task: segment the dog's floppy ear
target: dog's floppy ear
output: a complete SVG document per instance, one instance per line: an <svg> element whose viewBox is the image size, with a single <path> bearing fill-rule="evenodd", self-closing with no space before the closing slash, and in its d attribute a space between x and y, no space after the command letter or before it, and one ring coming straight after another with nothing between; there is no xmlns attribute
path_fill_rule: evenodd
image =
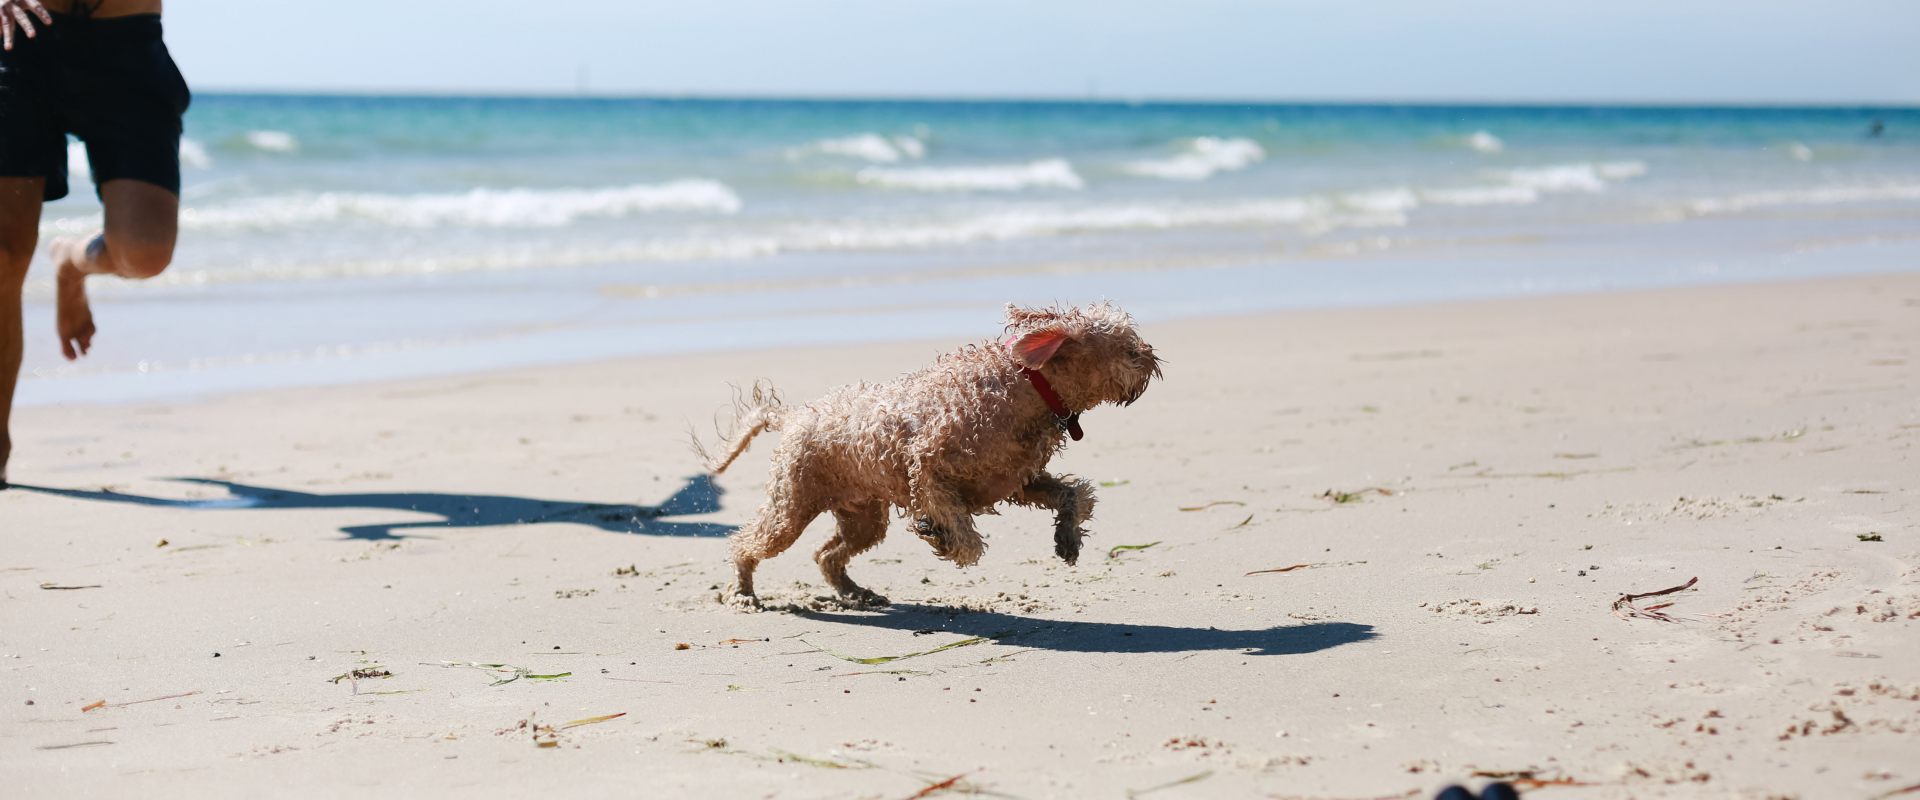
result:
<svg viewBox="0 0 1920 800"><path fill-rule="evenodd" d="M1070 341L1071 337L1064 331L1058 328L1049 328L1009 338L1006 345L1015 361L1030 369L1039 369L1054 356L1061 346Z"/></svg>

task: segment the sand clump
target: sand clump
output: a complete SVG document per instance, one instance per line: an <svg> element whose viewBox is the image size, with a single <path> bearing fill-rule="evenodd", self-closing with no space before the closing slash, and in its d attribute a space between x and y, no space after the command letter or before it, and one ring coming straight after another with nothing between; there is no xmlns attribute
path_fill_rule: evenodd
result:
<svg viewBox="0 0 1920 800"><path fill-rule="evenodd" d="M1539 607L1505 600L1479 600L1468 598L1429 603L1422 603L1420 607L1445 615L1465 617L1481 624L1490 624L1507 617L1539 614Z"/></svg>
<svg viewBox="0 0 1920 800"><path fill-rule="evenodd" d="M1920 593L1893 594L1876 590L1867 597L1862 598L1849 609L1845 607L1835 607L1827 615L1843 614L1849 611L1857 615L1862 615L1871 622L1881 623L1902 620L1920 619Z"/></svg>
<svg viewBox="0 0 1920 800"><path fill-rule="evenodd" d="M1901 734L1920 731L1920 686L1896 683L1885 678L1860 680L1833 684L1831 698L1809 705L1807 717L1795 716L1777 738L1784 741L1799 737L1878 732Z"/></svg>
<svg viewBox="0 0 1920 800"><path fill-rule="evenodd" d="M1730 497L1694 497L1680 496L1670 503L1608 503L1587 516L1594 518L1615 518L1631 521L1648 521L1682 519L1705 520L1760 513L1782 506L1791 506L1807 503L1806 497L1791 499L1778 494L1760 495L1741 494Z"/></svg>

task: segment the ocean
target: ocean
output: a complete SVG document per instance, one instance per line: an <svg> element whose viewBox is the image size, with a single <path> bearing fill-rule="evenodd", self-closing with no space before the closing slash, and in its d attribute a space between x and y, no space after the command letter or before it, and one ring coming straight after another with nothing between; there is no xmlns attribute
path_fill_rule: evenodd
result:
<svg viewBox="0 0 1920 800"><path fill-rule="evenodd" d="M1004 304L1113 300L1145 320L1330 306L1389 304L1920 269L1920 109L1605 107L199 95L185 118L181 233L173 267L153 281L92 280L98 333L91 356L64 362L52 332L52 274L42 255L29 277L21 404L168 401L223 391L377 380L710 349L994 334ZM44 210L41 239L98 230L102 211L90 192L78 191ZM75 143L71 170L84 177L85 154Z"/></svg>

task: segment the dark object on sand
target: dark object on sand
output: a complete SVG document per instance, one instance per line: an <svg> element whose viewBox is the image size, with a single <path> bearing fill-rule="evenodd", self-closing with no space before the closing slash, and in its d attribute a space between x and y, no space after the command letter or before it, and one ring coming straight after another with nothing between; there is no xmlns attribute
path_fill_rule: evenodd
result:
<svg viewBox="0 0 1920 800"><path fill-rule="evenodd" d="M1498 782L1484 788L1482 794L1482 800L1518 800L1518 793L1509 783Z"/></svg>
<svg viewBox="0 0 1920 800"><path fill-rule="evenodd" d="M1518 793L1510 784L1503 782L1496 782L1485 787L1480 795L1478 800L1518 800ZM1444 789L1436 796L1435 800L1475 800L1474 796L1467 790L1458 786L1452 786Z"/></svg>

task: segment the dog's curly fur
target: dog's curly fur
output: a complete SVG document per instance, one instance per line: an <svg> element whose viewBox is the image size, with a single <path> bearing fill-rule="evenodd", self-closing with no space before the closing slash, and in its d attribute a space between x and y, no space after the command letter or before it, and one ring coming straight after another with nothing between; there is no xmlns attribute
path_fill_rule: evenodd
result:
<svg viewBox="0 0 1920 800"><path fill-rule="evenodd" d="M1162 372L1152 348L1138 336L1131 316L1105 302L1082 308L1036 309L1007 305L1006 341L964 347L915 372L883 383L842 386L807 406L789 407L765 384L736 399L735 422L722 459L709 459L713 473L723 472L762 430L780 430L783 438L773 457L766 504L730 540L737 581L729 590L732 602L754 604L753 574L758 563L786 551L817 515L831 511L837 520L836 534L814 555L823 575L843 601L856 605L885 605L888 600L852 582L845 567L854 556L878 544L887 532L889 508L898 508L939 557L964 568L977 562L986 548L972 520L1003 502L1054 510L1056 554L1071 565L1077 560L1084 524L1095 504L1090 482L1044 472L1048 461L1066 442L1055 416L1021 369L1030 368L1044 375L1070 414L1105 403L1132 404Z"/></svg>

